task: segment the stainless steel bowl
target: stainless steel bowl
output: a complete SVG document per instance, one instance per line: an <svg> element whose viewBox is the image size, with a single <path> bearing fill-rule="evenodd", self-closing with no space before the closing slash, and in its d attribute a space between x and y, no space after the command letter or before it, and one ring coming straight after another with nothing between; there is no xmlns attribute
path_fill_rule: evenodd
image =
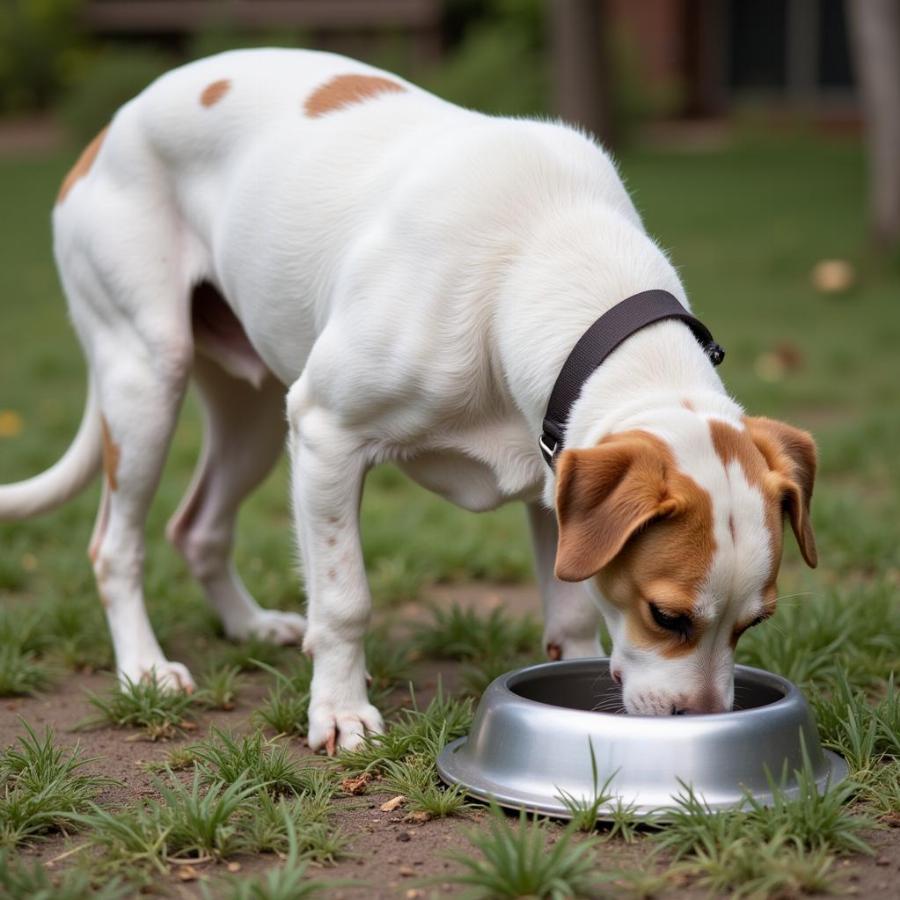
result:
<svg viewBox="0 0 900 900"><path fill-rule="evenodd" d="M728 808L746 800L746 794L764 802L771 798L770 774L790 797L798 792L794 771L802 767L804 744L820 791L846 778L849 769L841 757L822 749L812 715L802 694L792 683L772 673L744 666L735 667L735 711L709 715L654 717L597 712L620 694L611 678L608 659L585 659L536 665L508 673L495 680L482 695L469 736L449 743L438 759L438 771L445 782L463 784L473 796L484 799L495 798L500 805L567 817L567 810L559 795L564 791L578 799L593 797L592 747L600 784L613 775L609 790L640 815L659 814L675 806L674 797L690 784L712 809Z"/></svg>

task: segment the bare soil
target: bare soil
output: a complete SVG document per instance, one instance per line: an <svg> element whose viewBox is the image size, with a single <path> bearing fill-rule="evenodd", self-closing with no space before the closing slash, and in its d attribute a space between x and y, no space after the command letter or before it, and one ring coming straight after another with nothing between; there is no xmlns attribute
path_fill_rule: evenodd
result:
<svg viewBox="0 0 900 900"><path fill-rule="evenodd" d="M485 814L480 808L464 818L412 823L405 820L404 811L382 812L379 806L391 797L374 782L365 795L335 798L335 823L351 837L350 857L331 867L310 870L313 878L356 881L357 888L337 887L327 894L332 897L401 898L457 896L464 891L440 880L456 867L444 856L451 850L472 852L464 834L481 823ZM36 697L0 701L0 746L6 747L24 732L23 720L42 732L45 725L53 728L61 743L79 744L94 760L89 767L120 782L100 796L101 804L116 808L154 794L144 763L164 759L170 750L204 736L212 724L235 732L250 728L249 718L266 691L269 677L249 674L235 711L196 713L196 727L170 740L152 743L133 732L104 727L75 733L76 727L94 714L84 691L105 692L112 686L109 673L67 675L48 693ZM876 850L872 857L852 856L838 862L837 892L867 898L900 898L900 827L872 833L866 836ZM435 603L476 604L483 609L502 603L511 611L538 613L535 588L473 585L432 589L428 599ZM662 862L649 863L646 838L630 846L616 840L604 845L597 858L599 869L652 867L662 872ZM434 693L438 675L451 691L459 669L453 664L420 663L415 680L419 702L427 702ZM80 844L78 834L68 838L56 836L21 854L40 859L57 871L71 859L53 860ZM174 897L200 897L199 881L181 881L176 870L167 882L156 887ZM272 855L237 857L241 873L259 871L278 862ZM682 900L709 895L687 883L658 895ZM391 613L391 620L406 621L425 617L425 604L416 604ZM224 865L197 866L201 879L208 879L215 897L215 878L226 871ZM300 757L312 754L303 740L293 739L292 746ZM188 654L195 669L202 670L202 661Z"/></svg>

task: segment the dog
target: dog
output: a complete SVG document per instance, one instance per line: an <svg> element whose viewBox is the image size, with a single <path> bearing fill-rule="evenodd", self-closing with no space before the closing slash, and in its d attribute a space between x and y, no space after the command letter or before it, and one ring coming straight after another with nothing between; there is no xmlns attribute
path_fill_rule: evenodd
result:
<svg viewBox="0 0 900 900"><path fill-rule="evenodd" d="M102 498L89 550L122 679L156 678L172 689L193 688L186 666L166 659L147 620L142 589L143 528L187 383L195 378L205 409L205 443L193 483L166 530L232 637L299 643L313 658L308 740L313 749L351 748L384 725L367 696L363 640L371 614L357 519L364 479L372 465L391 461L417 482L466 509L480 512L517 499L527 505L545 614L544 644L551 659L598 656L598 618L603 615L613 640L611 667L629 714L727 711L733 703L733 649L742 632L774 613L784 519L789 520L807 564L817 563L810 513L817 452L809 434L774 420L747 417L725 389L688 327L663 320L633 334L585 381L568 417L564 450L548 468L536 443L550 391L567 356L587 327L621 299L648 289L665 291L690 308L676 270L646 231L610 157L590 137L562 123L488 116L452 105L393 75L335 54L256 48L225 53L174 69L120 109L65 177L53 213L54 251L69 311L89 365L86 407L77 435L59 462L38 477L0 488L0 517L20 519L58 507L104 470ZM268 473L286 443L290 452L292 506L308 597L307 617L259 608L230 562L238 504Z"/></svg>

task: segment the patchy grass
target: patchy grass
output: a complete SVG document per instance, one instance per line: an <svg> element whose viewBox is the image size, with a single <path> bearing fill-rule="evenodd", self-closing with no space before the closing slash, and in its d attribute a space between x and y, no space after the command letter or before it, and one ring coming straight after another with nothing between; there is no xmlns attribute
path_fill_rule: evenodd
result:
<svg viewBox="0 0 900 900"><path fill-rule="evenodd" d="M122 728L141 728L150 740L170 738L177 732L179 726L188 716L192 697L185 692L168 690L162 687L154 674L137 682L118 682L110 694L101 696L89 691L89 702L98 710L99 715L85 723L82 727L90 727L104 724Z"/></svg>
<svg viewBox="0 0 900 900"><path fill-rule="evenodd" d="M197 692L194 696L194 701L205 707L229 712L235 708L243 681L241 674L241 670L238 666L220 665L208 669L199 679Z"/></svg>
<svg viewBox="0 0 900 900"><path fill-rule="evenodd" d="M485 828L469 830L468 837L471 845L481 856L475 857L470 853L456 853L449 855L463 871L443 876L441 880L470 887L472 896L488 898L515 898L526 897L562 899L573 897L594 896L600 880L593 853L599 842L595 837L589 837L573 842L574 829L565 829L555 841L551 840L545 823L538 819L530 820L525 812L520 813L516 825L511 825L504 812L493 806Z"/></svg>
<svg viewBox="0 0 900 900"><path fill-rule="evenodd" d="M71 749L65 749L56 745L53 733L48 727L40 739L28 723L23 723L27 734L19 738L18 745L5 750L0 759L0 848L33 842L46 834L64 829L71 824L72 816L87 807L103 788L115 782L111 778L85 773L84 767L95 760L83 757L78 745Z"/></svg>
<svg viewBox="0 0 900 900"><path fill-rule="evenodd" d="M0 851L0 895L8 900L121 900L133 894L131 888L119 879L113 879L101 885L94 884L89 873L76 869L68 869L58 874L50 874L39 861L29 861L12 857L6 852Z"/></svg>
<svg viewBox="0 0 900 900"><path fill-rule="evenodd" d="M389 760L384 763L383 788L405 798L405 807L409 812L422 813L432 818L441 818L460 814L472 806L466 802L466 790L459 785L444 787L439 781L433 759L416 755L410 755L399 761Z"/></svg>
<svg viewBox="0 0 900 900"><path fill-rule="evenodd" d="M415 756L423 758L432 766L446 743L467 733L473 717L473 704L469 698L457 699L446 696L440 691L423 712L416 708L401 710L395 722L382 735L368 735L359 747L353 750L343 751L337 758L337 764L351 775L385 772L390 764Z"/></svg>
<svg viewBox="0 0 900 900"><path fill-rule="evenodd" d="M686 877L703 890L779 895L837 886L835 855L853 850L863 814L900 822L897 692L889 678L900 662L900 529L892 503L900 488L896 451L900 437L900 304L900 268L871 258L863 248L862 159L856 145L816 139L780 143L752 141L712 155L634 151L620 162L652 234L670 249L698 312L729 350L722 376L750 413L782 417L815 432L821 465L812 512L822 566L808 573L787 536L778 615L740 640L739 660L779 672L800 683L814 708L825 743L849 758L857 786L827 798L715 816L693 807L651 839L676 841L656 856L657 873L617 873L615 882L638 894L673 889ZM27 842L90 822L90 848L78 857L92 877L67 870L50 878L56 897L80 897L87 883L97 897L110 877L157 879L170 870L170 859L237 850L232 827L259 849L289 856L286 863L260 876L216 879L213 896L266 899L317 893L323 886L309 878L303 854L325 862L343 852L328 800L337 773L375 772L412 807L450 810L456 801L434 780L433 757L444 741L467 730L472 704L445 695L426 709L399 713L387 733L292 784L289 766L273 776L282 742L208 739L169 753L165 766L195 771L178 796L171 804L158 792L140 805L105 810L88 806L100 785L72 794L69 775L39 800L4 769L0 819L6 843ZM13 214L0 221L0 261L10 302L0 304L0 330L16 336L14 353L0 354L0 404L22 417L22 432L0 439L0 467L4 480L29 477L54 462L75 433L83 402L83 364L54 275L46 214L70 157L0 162L0 192ZM111 648L85 553L99 496L97 484L61 510L30 522L0 524L0 694L53 690L57 671L110 668ZM386 466L369 476L362 508L363 549L376 602L383 607L417 597L428 584L472 579L519 581L532 577L524 514L514 506L479 517L454 509ZM197 699L213 710L233 703L240 684L231 673L271 666L272 686L257 721L277 733L305 733L309 666L296 652L258 642L238 646L223 640L198 589L162 538L164 524L188 483L200 449L200 411L190 396L147 524L147 606L166 652L177 658L212 660L216 665ZM463 661L465 690L473 693L538 650L540 629L533 623L520 626L501 615L445 610L413 640L420 654ZM294 571L285 463L242 510L236 561L251 591L266 605L297 609L303 596ZM108 723L168 735L188 713L149 693L145 697L101 697L100 715ZM490 817L483 833L493 844L468 886L484 895L498 877L503 891L542 860L502 861L520 826ZM368 641L368 663L378 700L408 677L406 647L379 637ZM823 296L810 284L809 269L823 257L845 257L856 267L857 284L843 296ZM7 856L0 866L0 894L33 896L46 888L44 874ZM591 841L649 840L622 802ZM242 761L249 794L209 835L224 794L223 772L240 779ZM793 352L797 367L763 377L757 361L782 345ZM528 853L549 855L554 826L523 824L540 832ZM199 838L183 828L177 850L167 837L173 815L185 826L190 808ZM566 854L584 839L567 829ZM596 852L584 856L597 871ZM603 879L584 888L603 891Z"/></svg>

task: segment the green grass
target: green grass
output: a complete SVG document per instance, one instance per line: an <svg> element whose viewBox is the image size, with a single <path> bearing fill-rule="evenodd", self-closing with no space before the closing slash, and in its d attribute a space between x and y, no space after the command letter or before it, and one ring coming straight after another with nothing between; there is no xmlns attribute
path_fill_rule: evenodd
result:
<svg viewBox="0 0 900 900"><path fill-rule="evenodd" d="M560 900L564 898L597 896L599 879L594 852L598 844L597 838L587 837L576 843L572 840L576 831L570 828L562 832L554 842L550 840L546 824L538 819L530 820L522 811L515 826L510 824L502 811L492 806L486 829L470 830L467 838L480 855L474 857L471 852L457 852L450 855L462 871L442 876L440 880L467 886L472 897L495 898L533 897Z"/></svg>
<svg viewBox="0 0 900 900"><path fill-rule="evenodd" d="M83 728L105 724L121 728L141 728L150 740L170 738L176 734L179 726L189 715L191 696L184 692L164 689L153 675L138 682L127 681L123 684L118 682L110 693L104 697L88 691L89 702L98 710L98 715L85 723Z"/></svg>
<svg viewBox="0 0 900 900"><path fill-rule="evenodd" d="M807 790L797 801L736 813L712 814L686 796L679 817L658 832L657 872L616 875L634 893L657 891L686 876L702 890L772 896L833 887L836 855L856 851L866 815L895 822L900 814L900 710L891 677L900 662L900 526L893 503L900 490L896 448L900 443L900 265L871 256L864 246L863 158L855 142L800 135L776 140L747 138L724 152L696 154L634 150L619 162L651 233L672 252L696 310L729 351L721 375L749 413L780 417L813 431L820 447L820 472L813 505L821 568L808 572L787 535L778 615L740 640L738 660L782 673L801 684L814 709L825 743L848 758L855 782L820 799ZM48 738L3 756L0 841L8 846L89 825L90 848L78 857L96 873L152 882L176 860L228 855L242 846L288 855L286 863L258 877L215 879L215 896L267 900L316 893L323 887L308 876L307 859L326 862L347 850L328 813L335 779L369 771L407 799L406 810L452 813L461 798L439 788L433 758L446 741L468 729L472 702L442 695L425 709L400 711L387 730L322 770L294 772L283 741L219 734L167 754L165 765L194 770L187 784L165 778L147 802L112 811L92 806L103 786L84 770L77 750L41 770ZM83 401L84 368L52 267L48 214L69 153L46 158L0 160L0 195L13 214L0 219L0 270L5 274L0 333L15 340L0 357L0 409L19 414L22 433L0 439L0 468L4 481L28 477L54 463L77 429ZM97 484L62 509L33 521L0 525L0 695L52 690L56 672L111 667L111 649L85 552L99 496ZM383 608L418 596L431 582L529 580L532 566L524 514L514 506L479 517L453 508L384 466L368 478L362 509L364 554L375 600ZM221 710L237 702L240 671L270 667L271 688L256 722L275 734L304 734L310 666L295 650L225 642L197 588L161 535L200 454L200 417L193 395L188 400L147 526L147 607L167 654L212 662L196 702ZM475 893L603 891L593 843L648 840L626 803L612 806L612 822L586 838L542 824L514 823L492 816L474 839L486 852L461 864ZM412 649L382 635L369 639L368 665L378 703L409 676L409 651L464 663L464 689L471 693L540 650L540 628L505 616L449 608L413 638ZM241 512L236 564L262 604L299 610L303 596L294 568L285 461ZM141 684L96 700L103 721L160 736L171 735L194 702ZM14 896L82 896L99 881L68 870L52 878L7 856L0 864L0 892ZM857 283L843 296L822 295L809 282L812 265L826 257L845 257L856 267ZM782 342L796 352L801 364L774 382L761 378L755 362ZM33 777L9 770L16 753L32 758ZM593 798L577 798L586 828Z"/></svg>
<svg viewBox="0 0 900 900"><path fill-rule="evenodd" d="M57 746L53 733L48 727L40 738L29 724L22 722L27 734L18 739L18 745L7 748L0 756L0 849L35 842L47 834L66 829L71 823L71 817L87 807L105 787L115 783L112 779L83 771L94 759L84 757L78 746L68 749Z"/></svg>
<svg viewBox="0 0 900 900"><path fill-rule="evenodd" d="M117 878L100 885L95 884L87 872L76 869L68 869L57 875L51 875L39 861L30 862L12 857L5 852L0 852L0 895L8 900L121 900L132 895L132 889Z"/></svg>

